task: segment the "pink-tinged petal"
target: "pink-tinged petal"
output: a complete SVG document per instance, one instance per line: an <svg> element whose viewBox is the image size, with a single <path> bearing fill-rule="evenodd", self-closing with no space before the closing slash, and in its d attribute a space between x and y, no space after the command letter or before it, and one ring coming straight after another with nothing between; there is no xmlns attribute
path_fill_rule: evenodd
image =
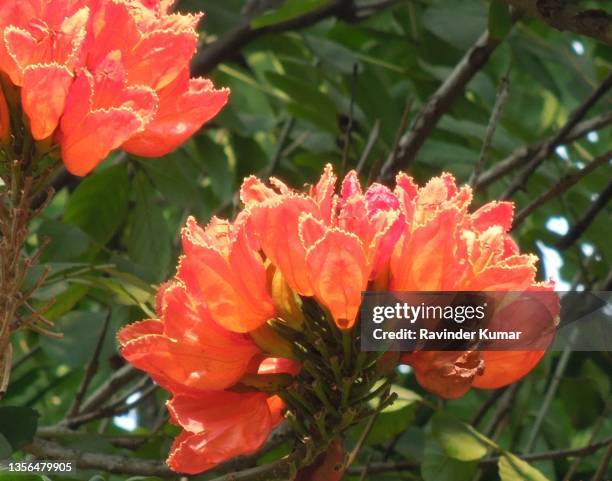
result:
<svg viewBox="0 0 612 481"><path fill-rule="evenodd" d="M240 455L252 454L258 450L268 437L278 416L271 414L267 395L263 393L238 393L222 391L216 392L204 393L195 397L183 396L175 396L168 404L168 408L174 421L186 430L174 442L167 462L173 470L190 474L196 474L209 469L227 460Z"/></svg>
<svg viewBox="0 0 612 481"><path fill-rule="evenodd" d="M152 334L156 334L160 335L163 334L164 326L160 320L149 319L129 324L120 329L117 335L117 339L120 345L124 345L131 341L140 337Z"/></svg>
<svg viewBox="0 0 612 481"><path fill-rule="evenodd" d="M458 193L458 189L457 188L455 179L453 175L446 172L441 175L441 179L442 179L446 187L447 195L447 199L450 199Z"/></svg>
<svg viewBox="0 0 612 481"><path fill-rule="evenodd" d="M356 171L352 170L347 174L343 180L341 187L341 197L343 201L345 201L355 196L360 196L362 193L362 191L358 176Z"/></svg>
<svg viewBox="0 0 612 481"><path fill-rule="evenodd" d="M23 83L21 93L21 97L23 109L30 121L30 128L33 136L37 141L50 137L58 126L59 120L64 110L69 90L73 82L73 78L70 71L64 66L57 64L40 64L27 67L23 73Z"/></svg>
<svg viewBox="0 0 612 481"><path fill-rule="evenodd" d="M186 69L176 81L159 92L160 102L158 113L142 132L130 139L123 147L129 152L146 157L158 157L166 154L174 150L182 144L207 122L218 114L227 102L229 95L229 89L215 89L211 81L204 79L188 79L188 73Z"/></svg>
<svg viewBox="0 0 612 481"><path fill-rule="evenodd" d="M355 236L339 230L330 230L326 232L325 236L309 249L306 258L307 265L315 295L320 302L329 309L337 325L342 329L349 329L354 325L361 301L361 294L366 288L369 274L366 257L360 240Z"/></svg>
<svg viewBox="0 0 612 481"><path fill-rule="evenodd" d="M399 200L389 188L383 185L374 182L368 189L365 194L367 207L370 214L374 214L380 211L397 210L400 206Z"/></svg>
<svg viewBox="0 0 612 481"><path fill-rule="evenodd" d="M299 218L306 212L318 218L318 208L312 198L294 195L271 200L252 207L252 212L249 221L251 226L259 239L260 244L267 257L279 268L284 278L292 289L302 295L312 295L313 291L309 278L305 259L306 251L299 237Z"/></svg>
<svg viewBox="0 0 612 481"><path fill-rule="evenodd" d="M505 232L508 232L512 226L514 210L514 204L510 202L491 202L486 204L473 213L471 217L475 229L479 231L483 231L495 225L501 226Z"/></svg>

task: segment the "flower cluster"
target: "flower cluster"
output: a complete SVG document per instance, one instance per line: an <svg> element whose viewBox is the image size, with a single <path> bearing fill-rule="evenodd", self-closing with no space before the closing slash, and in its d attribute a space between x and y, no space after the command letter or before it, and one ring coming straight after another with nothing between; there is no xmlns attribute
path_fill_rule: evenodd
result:
<svg viewBox="0 0 612 481"><path fill-rule="evenodd" d="M348 406L374 386L371 375L383 371L368 367L365 360L353 362L346 356L359 356L355 348L331 352L331 338L354 338L362 290L437 291L441 290L500 291L552 290L552 285L535 283L535 255L522 255L509 235L514 207L510 203L490 203L470 213L471 188L458 188L452 176L446 173L419 187L405 173L397 176L395 190L376 183L363 192L355 171L347 174L336 193L337 180L330 165L306 195L291 189L278 179L270 179L269 186L254 176L245 179L240 193L244 208L233 223L214 218L204 230L191 218L183 232L183 254L174 280L159 291L158 320L148 320L128 326L120 334L123 356L136 367L149 372L158 383L175 395L168 405L174 421L184 430L173 446L168 463L177 471L199 472L233 456L256 451L278 420L285 405L274 395L274 386L299 390L315 386L315 395L324 400L338 395L338 405ZM402 361L411 364L420 385L444 398L462 396L470 387L495 388L515 381L530 371L541 357L542 352L413 352L402 355ZM308 355L320 356L315 370ZM322 318L312 314L312 304L323 314ZM319 380L329 371L323 391ZM318 326L323 325L323 334L311 334ZM291 334L303 332L307 340ZM289 377L280 384L277 376ZM345 425L345 416L336 422ZM352 388L350 395L341 392Z"/></svg>
<svg viewBox="0 0 612 481"><path fill-rule="evenodd" d="M3 0L0 5L0 72L3 78L4 93L9 104L20 104L29 124L32 137L37 141L61 146L61 156L68 170L76 175L86 175L114 149L120 147L133 154L147 157L164 155L181 144L207 121L217 114L227 101L228 91L215 89L208 79L189 77L189 61L195 52L198 38L195 28L201 16L170 13L172 1L164 0ZM0 92L0 141L8 135L9 124L5 101Z"/></svg>

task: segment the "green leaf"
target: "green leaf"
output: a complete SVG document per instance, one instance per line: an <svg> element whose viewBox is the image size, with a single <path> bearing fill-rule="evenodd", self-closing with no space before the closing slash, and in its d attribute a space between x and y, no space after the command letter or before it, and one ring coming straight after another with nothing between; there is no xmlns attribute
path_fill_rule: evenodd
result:
<svg viewBox="0 0 612 481"><path fill-rule="evenodd" d="M251 21L251 28L256 29L271 26L289 21L302 16L308 13L318 9L330 3L331 0L286 0L284 4L279 8L273 11L264 14Z"/></svg>
<svg viewBox="0 0 612 481"><path fill-rule="evenodd" d="M229 163L228 157L221 146L213 141L206 135L202 135L194 138L197 148L197 155L204 161L208 171L212 190L216 197L222 202L231 199L235 189L233 173Z"/></svg>
<svg viewBox="0 0 612 481"><path fill-rule="evenodd" d="M461 2L453 2L452 7L438 4L427 9L423 14L422 21L426 29L433 33L440 38L459 49L466 49L470 47L483 31L486 26L486 20L480 2L468 1Z"/></svg>
<svg viewBox="0 0 612 481"><path fill-rule="evenodd" d="M55 339L47 337L41 337L40 343L43 351L54 361L60 364L64 364L72 368L84 367L91 357L92 351L99 336L102 325L107 314L105 312L73 311L63 317L56 323L58 330L62 332L64 337L61 339Z"/></svg>
<svg viewBox="0 0 612 481"><path fill-rule="evenodd" d="M448 456L454 459L465 461L471 461L480 459L486 455L489 444L484 436L477 432L474 428L443 412L439 412L433 416L431 423L432 433L435 438Z"/></svg>
<svg viewBox="0 0 612 481"><path fill-rule="evenodd" d="M126 164L120 164L95 173L84 180L75 190L69 200L64 216L64 220L79 227L93 239L102 245L106 244L113 236L123 221L127 212L129 184Z"/></svg>
<svg viewBox="0 0 612 481"><path fill-rule="evenodd" d="M6 438L5 439L4 435L0 434L0 459L8 459L10 456L12 452L12 448L10 444Z"/></svg>
<svg viewBox="0 0 612 481"><path fill-rule="evenodd" d="M130 232L127 240L128 254L133 261L147 268L150 273L151 281L156 283L166 277L171 257L171 239L162 210L157 204L155 190L143 172L139 172L134 179L133 188L135 195L135 206L130 218Z"/></svg>
<svg viewBox="0 0 612 481"><path fill-rule="evenodd" d="M509 33L512 28L513 24L512 16L508 5L501 0L491 0L489 11L488 25L489 31L493 38L501 40Z"/></svg>
<svg viewBox="0 0 612 481"><path fill-rule="evenodd" d="M416 399L411 400L407 399L397 399L392 405L381 411L367 439L367 445L376 445L385 442L406 429L414 419L416 413L417 401Z"/></svg>
<svg viewBox="0 0 612 481"><path fill-rule="evenodd" d="M89 238L83 231L74 225L53 220L45 220L37 230L37 235L39 244L47 239L49 243L46 246L41 257L41 261L68 261L73 260L86 252L89 246Z"/></svg>
<svg viewBox="0 0 612 481"><path fill-rule="evenodd" d="M9 444L14 452L32 440L36 432L39 414L35 410L25 407L7 406L5 407L0 407L0 453L6 449L5 441Z"/></svg>
<svg viewBox="0 0 612 481"><path fill-rule="evenodd" d="M449 457L443 448L433 436L429 435L426 439L424 454L421 466L421 475L425 481L467 481L471 480L475 473L478 465L477 461L461 461Z"/></svg>
<svg viewBox="0 0 612 481"><path fill-rule="evenodd" d="M505 453L500 458L498 465L501 481L550 481L541 472L523 460L509 453Z"/></svg>

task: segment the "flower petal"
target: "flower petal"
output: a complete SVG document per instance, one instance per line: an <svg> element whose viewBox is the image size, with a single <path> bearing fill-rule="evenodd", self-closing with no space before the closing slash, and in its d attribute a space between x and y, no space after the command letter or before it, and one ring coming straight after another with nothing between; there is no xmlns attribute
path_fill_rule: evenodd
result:
<svg viewBox="0 0 612 481"><path fill-rule="evenodd" d="M309 249L306 258L307 267L315 294L318 300L329 309L337 325L342 329L350 329L354 324L361 301L361 294L367 285L369 273L365 254L360 240L355 236L343 231L329 229L320 240Z"/></svg>
<svg viewBox="0 0 612 481"><path fill-rule="evenodd" d="M37 141L50 137L57 127L64 109L69 90L73 82L73 78L70 71L64 66L56 63L50 64L38 64L27 67L23 73L23 81L21 96L23 109L30 121L30 128L33 136Z"/></svg>
<svg viewBox="0 0 612 481"><path fill-rule="evenodd" d="M168 404L168 408L174 421L187 431L178 437L172 447L168 461L169 466L176 471L191 474L195 474L211 468L227 460L240 455L251 454L259 449L268 437L273 426L273 419L268 402L268 396L264 393L240 393L222 391L206 393L198 396L175 396Z"/></svg>
<svg viewBox="0 0 612 481"><path fill-rule="evenodd" d="M117 334L117 339L121 346L122 346L133 340L146 335L154 334L163 335L164 325L160 320L149 319L129 324L120 329Z"/></svg>
<svg viewBox="0 0 612 481"><path fill-rule="evenodd" d="M182 144L207 122L218 114L227 102L229 95L229 89L215 89L211 81L204 79L188 79L189 73L187 68L177 80L159 92L160 102L159 110L154 118L146 127L144 131L131 138L124 146L125 150L136 155L147 157L157 157L162 156L174 150Z"/></svg>

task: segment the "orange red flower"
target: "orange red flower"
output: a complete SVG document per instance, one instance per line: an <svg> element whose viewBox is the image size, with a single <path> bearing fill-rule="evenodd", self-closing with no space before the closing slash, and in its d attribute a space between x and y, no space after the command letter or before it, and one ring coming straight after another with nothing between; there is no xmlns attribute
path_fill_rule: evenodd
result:
<svg viewBox="0 0 612 481"><path fill-rule="evenodd" d="M226 89L216 90L209 80L201 78L189 79L189 62L196 50L199 15L183 15L171 12L172 2L160 0L5 0L0 7L0 69L21 92L21 102L35 140L51 139L60 145L62 157L69 171L77 175L86 175L114 149L123 148L133 154L148 157L164 155L175 149L219 112L226 102L229 93Z"/></svg>
<svg viewBox="0 0 612 481"><path fill-rule="evenodd" d="M122 355L137 368L147 372L159 385L174 395L168 406L172 419L183 431L172 447L168 462L173 469L187 473L198 473L240 454L248 454L257 450L280 421L284 403L276 396L257 390L258 380L281 374L293 376L299 369L293 360L272 358L260 348L249 334L275 315L275 306L269 293L266 269L259 254L254 250L240 222L232 224L214 218L205 230L190 218L182 235L184 250L176 277L160 289L157 299L157 319L144 320L124 327L118 334Z"/></svg>
<svg viewBox="0 0 612 481"><path fill-rule="evenodd" d="M317 183L306 193L295 191L276 178L266 184L253 176L244 180L240 194L244 208L233 222L213 218L204 229L191 217L182 233L183 252L175 278L161 289L158 298L158 318L126 326L119 335L123 356L174 395L168 406L174 422L183 429L173 446L168 461L174 470L190 473L204 471L232 457L257 451L281 417L284 405L276 393L277 382L290 382L300 371L291 339L284 339L269 321L279 319L298 333L309 320L305 298L313 298L334 326L344 331L355 328L363 290L426 291L490 291L501 297L490 329L514 323L513 311L531 322L523 329L535 339L559 313L556 301L540 303L537 294L552 291L552 284L535 282L535 256L523 255L508 234L512 222L513 206L509 203L490 203L470 213L471 188L457 187L451 174L443 174L419 188L410 177L400 173L394 190L376 183L363 190L354 171L347 175L336 192L337 179L329 165ZM405 352L401 359L412 366L416 379L424 388L446 398L460 397L472 387L496 388L518 380L536 365L548 343L546 339L530 351ZM335 456L325 458L312 470L330 475L343 451L338 448ZM398 352L381 363L381 377L398 362Z"/></svg>

